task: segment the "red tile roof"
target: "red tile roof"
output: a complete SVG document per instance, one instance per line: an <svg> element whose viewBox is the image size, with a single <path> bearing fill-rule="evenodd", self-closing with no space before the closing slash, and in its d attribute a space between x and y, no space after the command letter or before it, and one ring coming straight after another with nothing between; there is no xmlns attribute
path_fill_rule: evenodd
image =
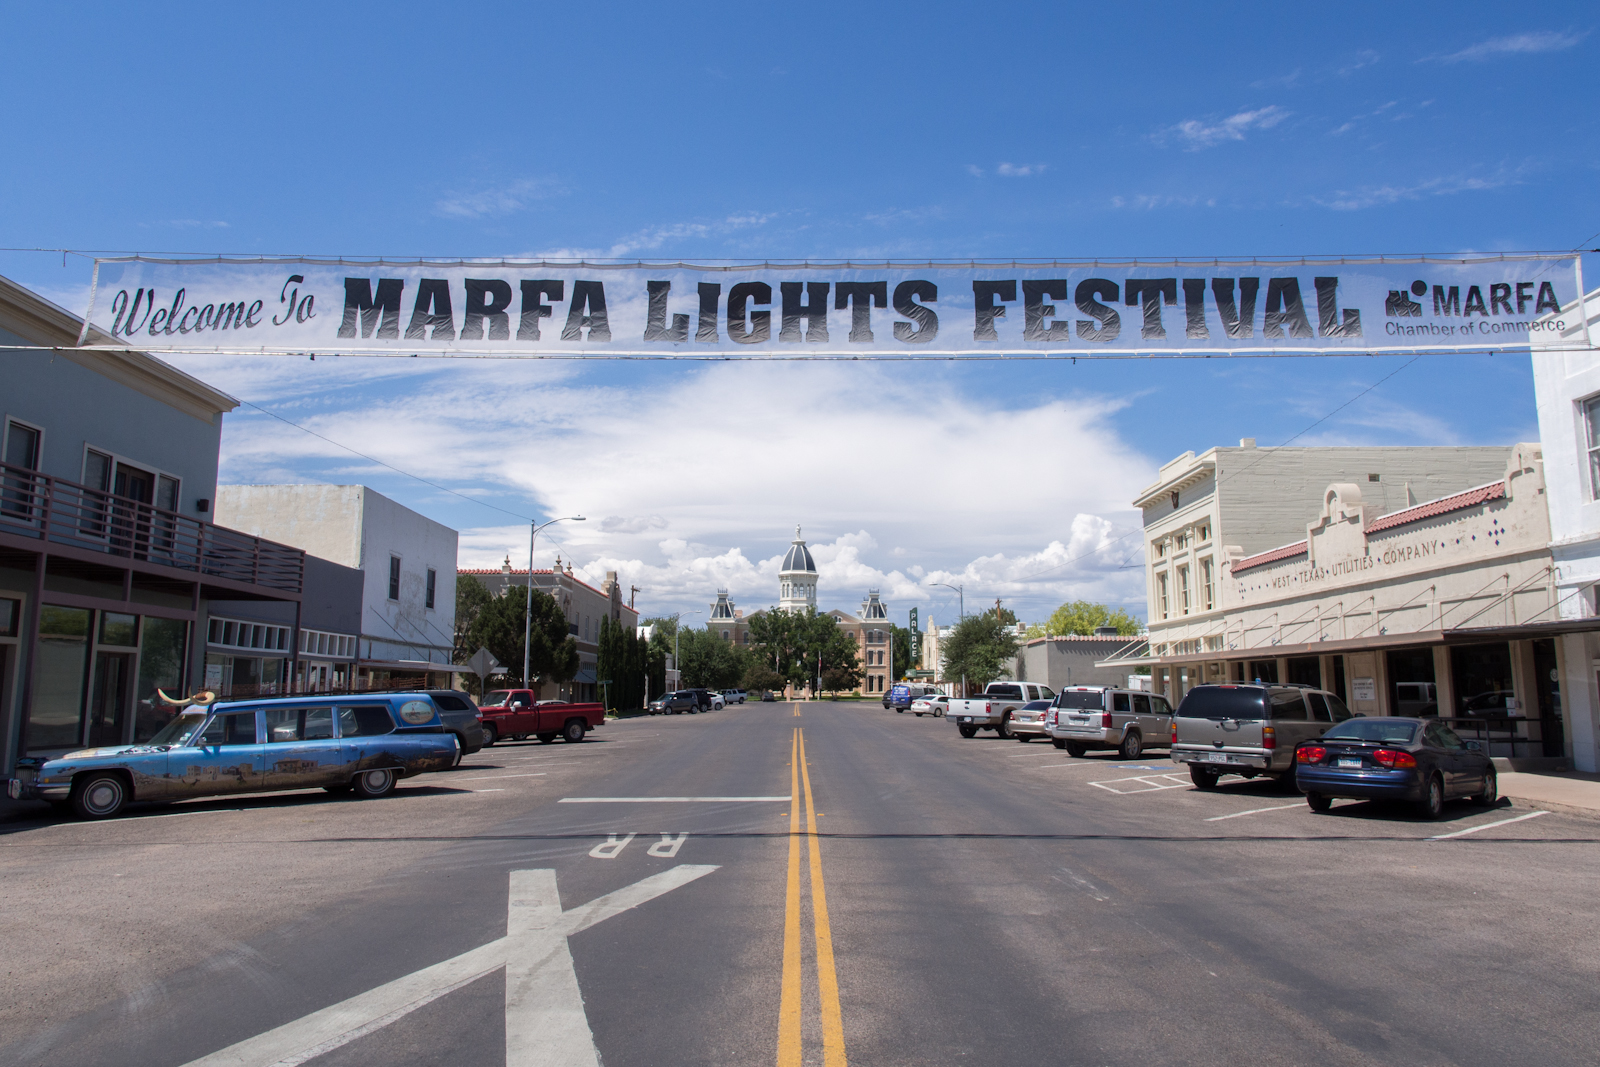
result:
<svg viewBox="0 0 1600 1067"><path fill-rule="evenodd" d="M1308 542L1304 540L1292 544L1283 546L1235 562L1232 567L1232 573L1236 575L1244 570L1281 561L1308 553Z"/></svg>
<svg viewBox="0 0 1600 1067"><path fill-rule="evenodd" d="M1368 535L1388 529L1470 507L1505 497L1505 485L1502 480L1380 517L1367 526L1365 531Z"/></svg>

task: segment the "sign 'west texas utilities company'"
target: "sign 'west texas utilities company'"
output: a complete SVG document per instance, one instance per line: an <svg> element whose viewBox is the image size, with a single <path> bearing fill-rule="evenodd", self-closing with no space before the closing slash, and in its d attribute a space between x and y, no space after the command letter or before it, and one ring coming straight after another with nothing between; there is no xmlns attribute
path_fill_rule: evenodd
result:
<svg viewBox="0 0 1600 1067"><path fill-rule="evenodd" d="M746 263L712 266L501 261L392 263L296 259L235 260L105 259L97 261L87 320L123 344L151 351L292 354L735 357L935 357L1021 353L1076 355L1294 354L1589 347L1575 302L1582 290L1581 264L1574 254L1529 254L1440 258L1307 260L817 264Z"/></svg>

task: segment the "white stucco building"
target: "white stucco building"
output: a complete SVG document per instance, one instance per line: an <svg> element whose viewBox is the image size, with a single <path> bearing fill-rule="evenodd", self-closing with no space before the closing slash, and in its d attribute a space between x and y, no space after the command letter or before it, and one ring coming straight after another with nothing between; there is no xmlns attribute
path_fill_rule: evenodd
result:
<svg viewBox="0 0 1600 1067"><path fill-rule="evenodd" d="M245 531L305 549L309 553L364 572L357 667L358 681L372 686L407 680L422 684L450 684L453 649L458 533L362 485L230 485L217 487L217 518Z"/></svg>
<svg viewBox="0 0 1600 1067"><path fill-rule="evenodd" d="M1600 359L1594 351L1534 351L1532 359L1540 433L1544 446L1551 536L1550 549L1556 577L1557 611L1564 621L1600 616ZM1563 634L1560 638L1562 692L1567 700L1574 764L1579 770L1600 771L1600 638L1591 630ZM1561 313L1572 320L1562 339L1577 346L1589 342L1600 327L1600 289L1587 295L1583 316L1571 305Z"/></svg>

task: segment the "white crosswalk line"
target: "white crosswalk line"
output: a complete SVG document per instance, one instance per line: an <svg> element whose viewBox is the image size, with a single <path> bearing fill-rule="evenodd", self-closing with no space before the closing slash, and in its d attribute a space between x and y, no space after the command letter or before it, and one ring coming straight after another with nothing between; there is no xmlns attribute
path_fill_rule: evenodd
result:
<svg viewBox="0 0 1600 1067"><path fill-rule="evenodd" d="M184 1067L296 1067L368 1034L508 964L508 937L496 940L190 1062ZM715 865L680 865L562 913L555 928L563 939L717 870ZM508 930L512 923L508 897Z"/></svg>

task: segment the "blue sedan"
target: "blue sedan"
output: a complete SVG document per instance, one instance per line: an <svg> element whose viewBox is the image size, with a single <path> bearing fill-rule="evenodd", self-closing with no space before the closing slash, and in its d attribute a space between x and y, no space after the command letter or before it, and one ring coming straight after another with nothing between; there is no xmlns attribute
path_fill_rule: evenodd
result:
<svg viewBox="0 0 1600 1067"><path fill-rule="evenodd" d="M7 790L13 798L39 798L93 820L117 815L129 801L174 800L235 794L320 788L371 798L391 793L398 778L451 768L458 758L459 740L445 728L437 707L425 693L289 698L224 703L205 708L186 707L149 741L138 745L79 750L41 762L33 777L12 779Z"/></svg>
<svg viewBox="0 0 1600 1067"><path fill-rule="evenodd" d="M1476 742L1464 741L1442 722L1421 718L1361 718L1339 723L1317 739L1301 742L1296 749L1296 782L1314 812L1328 812L1334 798L1385 799L1415 802L1428 818L1438 817L1447 799L1465 795L1484 805L1492 805L1497 797L1497 776L1492 762Z"/></svg>

